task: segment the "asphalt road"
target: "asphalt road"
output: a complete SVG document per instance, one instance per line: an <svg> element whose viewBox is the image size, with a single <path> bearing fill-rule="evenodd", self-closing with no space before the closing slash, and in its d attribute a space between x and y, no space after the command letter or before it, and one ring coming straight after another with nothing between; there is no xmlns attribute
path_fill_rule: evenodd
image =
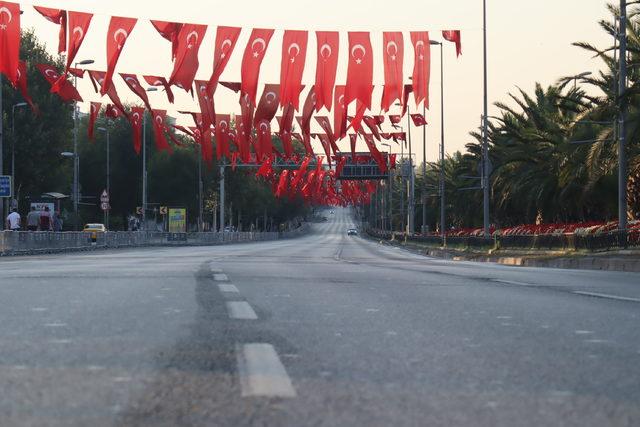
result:
<svg viewBox="0 0 640 427"><path fill-rule="evenodd" d="M631 273L518 268L431 259L344 233L352 222L347 210L338 209L328 223L315 225L313 234L293 240L215 247L142 249L0 259L0 426L391 426L639 426L640 418L640 274Z"/></svg>

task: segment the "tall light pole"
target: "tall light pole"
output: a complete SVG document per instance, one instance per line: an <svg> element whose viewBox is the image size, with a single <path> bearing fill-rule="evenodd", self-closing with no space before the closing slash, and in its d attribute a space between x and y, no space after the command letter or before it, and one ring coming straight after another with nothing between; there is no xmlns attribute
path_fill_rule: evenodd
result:
<svg viewBox="0 0 640 427"><path fill-rule="evenodd" d="M12 144L11 149L12 147L11 164L11 191L12 199L16 199L15 190L15 112L16 108L20 108L29 105L25 102L21 102L16 104L12 106Z"/></svg>
<svg viewBox="0 0 640 427"><path fill-rule="evenodd" d="M483 156L483 174L482 178L483 198L483 218L484 238L490 238L490 217L489 206L490 198L489 177L490 173L489 166L488 137L487 125L488 119L488 81L487 58L487 23L486 0L483 0L483 79L484 83L483 106L483 121L482 125L483 129L482 150Z"/></svg>
<svg viewBox="0 0 640 427"><path fill-rule="evenodd" d="M387 172L389 175L387 179L389 186L387 190L387 198L388 198L387 202L389 206L389 231L393 233L393 222L392 218L393 212L393 208L391 205L393 194L393 189L392 185L393 181L391 177L392 176L391 161L391 144L382 143L382 145L389 149L389 153L387 153Z"/></svg>
<svg viewBox="0 0 640 427"><path fill-rule="evenodd" d="M443 43L436 41L429 41L433 45L439 45L440 49L440 66L441 76L440 80L441 110L441 132L440 155L439 190L440 188L440 220L441 236L443 240L443 245L446 237L446 225L445 182L445 176L444 172L445 162L445 149L444 110L444 84L443 61Z"/></svg>
<svg viewBox="0 0 640 427"><path fill-rule="evenodd" d="M201 232L203 231L203 191L202 168L202 144L197 144L198 148L198 195L199 204L198 227L198 231Z"/></svg>
<svg viewBox="0 0 640 427"><path fill-rule="evenodd" d="M147 112L145 111L143 115L143 136L142 159L142 229L146 231L146 223L147 201L147 172L146 149L146 122ZM157 91L157 88L152 86L146 89L147 92L153 92Z"/></svg>
<svg viewBox="0 0 640 427"><path fill-rule="evenodd" d="M626 147L626 101L624 98L626 93L627 59L627 40L626 31L627 23L626 0L620 0L619 44L619 128L618 159L618 211L619 231L623 237L623 241L626 242L627 221L627 172Z"/></svg>
<svg viewBox="0 0 640 427"><path fill-rule="evenodd" d="M0 72L0 175L4 175L3 150L3 119L2 121L3 113L3 77ZM4 230L5 219L4 202L4 198L0 197L0 214L1 218L0 230Z"/></svg>
<svg viewBox="0 0 640 427"><path fill-rule="evenodd" d="M109 198L111 197L110 186L110 133L108 127L99 127L98 130L106 133L106 191ZM110 215L109 208L104 210L104 217L105 227L109 230L109 223Z"/></svg>
<svg viewBox="0 0 640 427"><path fill-rule="evenodd" d="M77 101L74 101L73 122L74 120L73 139L74 169L73 192L74 223L74 230L78 232L78 222L79 192L79 160L77 144L78 144L78 108ZM94 63L94 60L88 59L74 63L76 68L80 65L89 65ZM74 74L74 87L77 87L77 78Z"/></svg>

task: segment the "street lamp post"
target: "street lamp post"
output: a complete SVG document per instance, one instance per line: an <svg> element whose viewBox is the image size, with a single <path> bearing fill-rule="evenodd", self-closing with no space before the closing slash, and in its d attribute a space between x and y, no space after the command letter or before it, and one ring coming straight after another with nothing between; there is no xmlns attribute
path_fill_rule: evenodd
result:
<svg viewBox="0 0 640 427"><path fill-rule="evenodd" d="M626 91L627 61L627 36L626 34L627 22L626 0L620 0L619 44L619 132L618 155L618 220L619 224L618 228L626 247L627 215L627 172L626 147L626 100L624 99Z"/></svg>
<svg viewBox="0 0 640 427"><path fill-rule="evenodd" d="M391 145L386 143L380 144L387 147L389 151L387 155L387 160L388 182L388 187L387 194L388 198L387 203L388 201L389 219L389 231L391 232L393 231L392 226L392 180L391 155ZM385 221L383 221L383 229L386 228Z"/></svg>
<svg viewBox="0 0 640 427"><path fill-rule="evenodd" d="M489 197L489 164L488 141L487 123L488 119L488 81L487 58L487 25L486 0L483 0L483 81L484 85L483 102L483 121L482 125L483 129L482 150L483 156L483 178L482 182L483 194L483 218L484 238L490 238Z"/></svg>
<svg viewBox="0 0 640 427"><path fill-rule="evenodd" d="M147 115L146 111L143 115L143 143L142 152L142 229L146 231L146 223L147 201L147 172L146 149L146 120ZM157 88L152 86L146 89L147 92L153 92L157 91Z"/></svg>
<svg viewBox="0 0 640 427"><path fill-rule="evenodd" d="M440 200L440 220L441 236L443 240L443 245L445 245L446 231L446 225L445 182L444 168L445 166L445 149L444 110L444 84L443 61L443 42L431 41L431 45L439 45L440 49L440 65L441 77L440 81L441 109L441 132L440 155L440 169L439 178Z"/></svg>
<svg viewBox="0 0 640 427"><path fill-rule="evenodd" d="M78 222L79 192L79 160L77 144L78 144L78 127L77 123L78 119L78 108L77 101L74 101L73 122L74 122L73 137L74 172L73 189L74 226L74 230L78 232ZM94 61L90 59L85 60L74 63L76 68L79 65L89 65L94 63ZM77 87L77 78L74 74L74 87Z"/></svg>
<svg viewBox="0 0 640 427"><path fill-rule="evenodd" d="M109 198L111 197L110 186L110 133L108 127L99 127L98 130L106 133L106 191ZM109 228L110 211L109 213L110 208L104 209L104 217L105 226L108 230Z"/></svg>
<svg viewBox="0 0 640 427"><path fill-rule="evenodd" d="M29 105L25 102L21 102L16 104L12 106L12 140L11 171L11 191L12 199L16 199L15 192L15 112L16 108L23 107Z"/></svg>

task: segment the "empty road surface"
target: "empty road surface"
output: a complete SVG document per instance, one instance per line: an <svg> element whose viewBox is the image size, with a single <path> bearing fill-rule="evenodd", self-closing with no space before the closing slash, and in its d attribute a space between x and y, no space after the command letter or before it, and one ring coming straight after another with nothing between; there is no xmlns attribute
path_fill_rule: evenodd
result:
<svg viewBox="0 0 640 427"><path fill-rule="evenodd" d="M0 259L0 426L546 426L640 426L640 274L631 273L520 268L432 259L345 234L353 222L347 209L337 209L327 223L314 225L311 235L292 240L210 247L132 249Z"/></svg>

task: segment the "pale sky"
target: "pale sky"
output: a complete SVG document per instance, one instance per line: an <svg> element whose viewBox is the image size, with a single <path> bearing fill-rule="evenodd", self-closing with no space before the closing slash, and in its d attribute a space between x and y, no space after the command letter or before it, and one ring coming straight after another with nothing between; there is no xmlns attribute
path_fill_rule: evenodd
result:
<svg viewBox="0 0 640 427"><path fill-rule="evenodd" d="M346 73L347 31L370 31L374 54L374 84L383 85L382 31L403 31L405 41L405 84L414 64L408 31L429 31L432 39L441 40L441 29L458 29L462 31L462 56L456 60L453 43L445 43L445 132L447 153L463 150L466 143L471 142L468 132L479 125L482 106L482 0L325 0L321 1L249 0L182 0L178 1L156 0L40 0L35 2L20 2L24 11L22 27L33 27L52 53L57 49L57 26L45 20L31 6L36 5L95 13L89 31L76 60L93 59L97 62L87 67L102 70L106 68L106 32L110 15L136 17L140 19L124 49L116 72L170 76L171 70L170 43L161 37L149 23L149 19L206 24L210 26L200 50L200 65L197 78L207 80L211 75L215 28L219 25L239 26L243 29L229 64L220 80L239 81L241 57L251 29L255 27L276 29L262 66L258 98L262 91L262 83L279 83L282 37L284 29L310 30L306 66L303 83L309 86L315 82L315 30L335 30L341 32L341 48L337 84L344 84ZM537 80L547 86L563 76L598 70L600 63L570 44L575 41L588 41L602 46L612 42L598 27L597 21L608 16L604 0L487 0L488 9L489 103L508 100L507 93L519 87L531 93ZM440 67L438 46L432 46L431 109L427 111L427 158L435 160L440 139ZM177 114L178 110L198 110L197 102L176 87L177 103L171 107L162 91L150 94L152 107L166 109L181 122L191 124L190 119ZM236 95L221 86L216 93L216 109L218 113L240 113ZM122 101L139 102L119 78L114 78ZM87 79L79 85L86 102L100 100ZM422 129L412 128L413 145L419 161L422 157ZM374 92L373 113L378 114L381 92L380 87ZM348 138L339 144L343 150L348 151ZM320 114L332 117L332 113L323 110ZM385 130L392 130L387 121ZM490 115L497 112L491 107ZM323 152L318 144L317 153ZM392 143L398 153L399 147Z"/></svg>

